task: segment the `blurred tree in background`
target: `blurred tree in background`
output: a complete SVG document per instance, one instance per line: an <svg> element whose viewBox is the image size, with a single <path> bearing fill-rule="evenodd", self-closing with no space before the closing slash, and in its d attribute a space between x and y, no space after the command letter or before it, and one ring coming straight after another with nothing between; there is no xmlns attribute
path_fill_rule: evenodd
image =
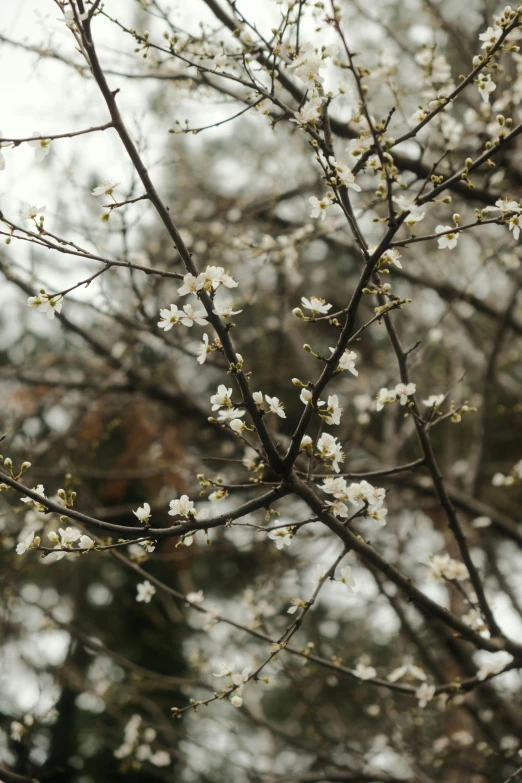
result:
<svg viewBox="0 0 522 783"><path fill-rule="evenodd" d="M0 671L0 780L99 783L118 781L449 783L506 783L522 779L522 606L520 513L522 385L520 287L522 10L479 0L462 5L436 0L317 1L307 0L201 0L173 9L160 0L48 0L18 37L0 28L0 58L5 70L27 61L33 86L54 96L49 106L27 90L29 129L5 118L0 136L0 295L1 558Z"/></svg>

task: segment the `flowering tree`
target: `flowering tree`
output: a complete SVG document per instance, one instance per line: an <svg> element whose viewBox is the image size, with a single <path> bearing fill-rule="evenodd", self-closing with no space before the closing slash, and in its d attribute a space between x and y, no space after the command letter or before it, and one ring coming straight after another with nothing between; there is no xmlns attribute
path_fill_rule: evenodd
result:
<svg viewBox="0 0 522 783"><path fill-rule="evenodd" d="M42 642L42 659L24 662L40 679L40 694L29 711L10 697L4 705L4 780L164 780L211 781L515 781L522 770L519 672L522 665L522 595L516 577L522 539L516 506L522 471L515 430L520 421L520 317L517 307L521 205L518 201L522 10L508 6L492 16L478 3L453 24L451 7L423 1L376 3L367 11L356 3L269 0L262 4L198 0L185 20L156 0L125 4L55 0L66 35L52 47L3 37L4 44L53 62L98 104L99 124L0 137L0 165L7 173L28 146L43 169L49 198L61 198L52 162L62 145L109 144L115 176L98 184L67 183L68 202L54 209L2 200L0 269L14 298L23 294L31 311L23 342L5 353L2 375L6 435L1 479L8 598L5 605L6 651L34 638L18 627L29 605L36 639L47 629L66 644L58 666L47 653L54 642ZM126 113L127 87L139 83L135 104ZM96 718L73 730L82 709ZM74 179L90 174L76 162Z"/></svg>

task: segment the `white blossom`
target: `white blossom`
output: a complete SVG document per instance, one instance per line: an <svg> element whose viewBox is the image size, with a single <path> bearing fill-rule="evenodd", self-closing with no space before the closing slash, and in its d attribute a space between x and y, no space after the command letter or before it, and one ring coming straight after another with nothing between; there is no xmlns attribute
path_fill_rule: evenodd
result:
<svg viewBox="0 0 522 783"><path fill-rule="evenodd" d="M382 263L394 264L396 266L400 269L402 269L402 265L400 261L401 255L397 249L391 248L381 255L379 261L382 265Z"/></svg>
<svg viewBox="0 0 522 783"><path fill-rule="evenodd" d="M121 183L108 180L104 180L101 184L95 187L92 191L92 195L96 196L105 195L112 196L114 189Z"/></svg>
<svg viewBox="0 0 522 783"><path fill-rule="evenodd" d="M205 281L205 275L200 273L197 277L190 273L186 273L183 278L183 284L178 290L178 295L183 296L191 293L196 295L198 291L202 289Z"/></svg>
<svg viewBox="0 0 522 783"><path fill-rule="evenodd" d="M322 564L316 564L313 571L310 577L310 582L315 586L319 585L325 577L326 573L326 570Z"/></svg>
<svg viewBox="0 0 522 783"><path fill-rule="evenodd" d="M344 409L339 404L337 395L332 395L328 397L327 408L321 412L321 416L328 425L339 425L341 420L341 415Z"/></svg>
<svg viewBox="0 0 522 783"><path fill-rule="evenodd" d="M408 213L413 209L417 208L414 202L414 199L405 196L405 195L400 194L392 197L392 199L397 205L400 211Z"/></svg>
<svg viewBox="0 0 522 783"><path fill-rule="evenodd" d="M497 674L504 670L509 663L513 660L511 655L508 659L505 653L500 652L495 654L490 654L490 656L478 669L476 676L479 681L485 680L488 676Z"/></svg>
<svg viewBox="0 0 522 783"><path fill-rule="evenodd" d="M415 394L416 390L416 385L413 383L403 384L405 383L398 383L395 388L395 393L401 406L404 405L408 402L408 396Z"/></svg>
<svg viewBox="0 0 522 783"><path fill-rule="evenodd" d="M246 667L239 673L232 673L231 676L232 681L236 686L240 686L247 682L250 676L252 670L251 667Z"/></svg>
<svg viewBox="0 0 522 783"><path fill-rule="evenodd" d="M70 548L72 544L79 540L81 536L81 532L77 529L69 526L64 529L59 528L59 532L61 541L61 546L64 547Z"/></svg>
<svg viewBox="0 0 522 783"><path fill-rule="evenodd" d="M392 391L385 387L382 387L379 391L376 398L376 410L381 411L386 404L396 401L396 394Z"/></svg>
<svg viewBox="0 0 522 783"><path fill-rule="evenodd" d="M40 162L49 154L51 141L50 139L34 139L36 140L27 142L29 146L35 149L35 161ZM42 136L37 130L31 134L35 137Z"/></svg>
<svg viewBox="0 0 522 783"><path fill-rule="evenodd" d="M502 33L502 29L498 27L494 29L490 25L484 33L479 34L479 40L484 41L481 48L485 49L494 45L498 40Z"/></svg>
<svg viewBox="0 0 522 783"><path fill-rule="evenodd" d="M486 627L483 617L478 610L472 608L466 614L462 616L462 621L471 628L476 631L483 631Z"/></svg>
<svg viewBox="0 0 522 783"><path fill-rule="evenodd" d="M326 502L330 509L336 516L348 517L348 508L340 501L349 501L364 518L373 520L380 526L384 526L386 522L387 509L383 507L386 492L384 488L374 486L365 480L351 483L348 487L346 480L341 477L327 477L319 488L327 494L331 494L336 498L335 502Z"/></svg>
<svg viewBox="0 0 522 783"><path fill-rule="evenodd" d="M164 750L157 750L149 756L148 761L152 764L158 768L168 766L171 762L171 758L168 752Z"/></svg>
<svg viewBox="0 0 522 783"><path fill-rule="evenodd" d="M427 407L438 407L444 402L445 398L445 394L440 394L436 395L431 395L426 399L421 402Z"/></svg>
<svg viewBox="0 0 522 783"><path fill-rule="evenodd" d="M337 517L344 518L349 517L349 511L347 506L340 499L336 499L333 501L327 501L326 504L329 508L330 513Z"/></svg>
<svg viewBox="0 0 522 783"><path fill-rule="evenodd" d="M32 499L32 498L28 496L20 497L20 501L27 504L34 504L35 508L42 512L45 511L45 506L41 503ZM45 498L45 490L43 484L38 484L37 486L32 488L32 491Z"/></svg>
<svg viewBox="0 0 522 783"><path fill-rule="evenodd" d="M433 58L431 65L431 76L433 82L440 83L447 82L451 77L451 69L449 64L443 55L438 55Z"/></svg>
<svg viewBox="0 0 522 783"><path fill-rule="evenodd" d="M203 335L202 342L198 344L197 353L197 362L202 365L205 361L209 352L209 338L206 332Z"/></svg>
<svg viewBox="0 0 522 783"><path fill-rule="evenodd" d="M330 494L337 498L348 498L347 489L348 491L346 480L342 477L325 477L323 485L319 485L319 489L320 489L327 494Z"/></svg>
<svg viewBox="0 0 522 783"><path fill-rule="evenodd" d="M37 216L43 214L46 210L46 206L39 207L33 204L26 204L19 210L19 215L21 220L36 220Z"/></svg>
<svg viewBox="0 0 522 783"><path fill-rule="evenodd" d="M522 208L518 202L514 200L510 199L506 197L497 200L494 206L490 205L484 208L482 212L500 211L504 213L511 212L518 212L522 211Z"/></svg>
<svg viewBox="0 0 522 783"><path fill-rule="evenodd" d="M313 87L317 83L321 83L325 80L319 75L319 70L326 65L320 54L316 53L312 45L307 41L301 48L299 55L295 59L289 68L294 69L295 75L302 81L306 83L311 83Z"/></svg>
<svg viewBox="0 0 522 783"><path fill-rule="evenodd" d="M339 472L339 462L344 462L344 453L336 438L328 433L322 433L317 442L317 449L319 454L323 460L330 461L335 472Z"/></svg>
<svg viewBox="0 0 522 783"><path fill-rule="evenodd" d="M113 753L118 758L124 758L132 753L133 747L138 741L140 727L142 720L141 716L138 714L134 714L127 723L124 729L124 744Z"/></svg>
<svg viewBox="0 0 522 783"><path fill-rule="evenodd" d="M244 429L248 429L247 425L242 421L238 418L235 418L231 420L229 425L232 430L237 433L240 434Z"/></svg>
<svg viewBox="0 0 522 783"><path fill-rule="evenodd" d="M425 672L419 667L414 664L409 657L405 659L404 663L390 673L387 677L388 681L395 682L404 677L408 676L421 681L426 681L427 678Z"/></svg>
<svg viewBox="0 0 522 783"><path fill-rule="evenodd" d="M225 385L221 384L218 387L217 393L211 396L210 401L212 404L212 409L213 411L217 410L222 407L231 407L232 403L231 400L232 392L232 388L227 388Z"/></svg>
<svg viewBox="0 0 522 783"><path fill-rule="evenodd" d="M187 518L191 515L195 515L194 502L189 499L187 495L183 495L178 499L171 500L169 504L170 509L168 515L175 516L179 515Z"/></svg>
<svg viewBox="0 0 522 783"><path fill-rule="evenodd" d="M35 532L31 531L24 539L17 544L16 549L16 554L21 555L25 553L29 549L39 545L39 541L38 537L35 541Z"/></svg>
<svg viewBox="0 0 522 783"><path fill-rule="evenodd" d="M183 307L184 314L181 314L180 322L187 327L192 327L194 323L201 325L207 325L206 317L207 318L205 310L201 307L197 306L195 308L192 304L188 304Z"/></svg>
<svg viewBox="0 0 522 783"><path fill-rule="evenodd" d="M217 420L220 423L226 423L236 421L245 415L246 411L236 408L221 408L219 412Z"/></svg>
<svg viewBox="0 0 522 783"><path fill-rule="evenodd" d="M317 120L321 115L323 101L318 97L314 97L303 105L299 111L294 112L294 116L298 122L305 124Z"/></svg>
<svg viewBox="0 0 522 783"><path fill-rule="evenodd" d="M76 20L75 13L72 7L68 7L63 9L63 17L58 20L64 22L66 26L72 29L76 27ZM88 12L81 13L77 12L77 18L81 21L85 21L88 17Z"/></svg>
<svg viewBox="0 0 522 783"><path fill-rule="evenodd" d="M233 671L231 667L227 664L227 663L223 662L220 665L220 671L216 673L217 672L213 672L213 676L217 677L230 676L232 675Z"/></svg>
<svg viewBox="0 0 522 783"><path fill-rule="evenodd" d="M521 741L518 736L510 735L506 735L501 737L499 745L502 750L509 753L516 750L519 746ZM519 750L519 756L522 754Z"/></svg>
<svg viewBox="0 0 522 783"><path fill-rule="evenodd" d="M313 316L320 314L326 314L331 309L332 305L328 303L323 299L312 295L309 299L302 296L301 303L302 307L311 310Z"/></svg>
<svg viewBox="0 0 522 783"><path fill-rule="evenodd" d="M46 294L42 293L36 296L29 297L27 301L28 306L33 307L46 314L49 320L54 319L55 313L59 313L61 311L63 303L63 297L60 296L52 297Z"/></svg>
<svg viewBox="0 0 522 783"><path fill-rule="evenodd" d="M417 698L419 707L421 708L425 708L429 702L434 698L435 692L435 686L429 685L424 681L415 691L415 697Z"/></svg>
<svg viewBox="0 0 522 783"><path fill-rule="evenodd" d="M83 550L88 550L92 549L95 545L95 541L86 535L81 535L78 541L79 547Z"/></svg>
<svg viewBox="0 0 522 783"><path fill-rule="evenodd" d="M429 114L429 110L422 107L420 107L410 116L409 120L411 125L415 126L423 121Z"/></svg>
<svg viewBox="0 0 522 783"><path fill-rule="evenodd" d="M373 520L377 523L380 528L386 525L386 518L388 511L386 508L382 507L367 511L366 518L369 518Z"/></svg>
<svg viewBox="0 0 522 783"><path fill-rule="evenodd" d="M360 662L359 662L354 670L354 674L359 678L363 680L368 680L377 677L377 672L375 668L371 666L367 666Z"/></svg>
<svg viewBox="0 0 522 783"><path fill-rule="evenodd" d="M479 81L475 82L479 91L481 97L484 103L490 103L490 95L496 88L496 84L492 80L491 75L489 74L480 73L477 80Z"/></svg>
<svg viewBox="0 0 522 783"><path fill-rule="evenodd" d="M436 555L432 557L429 567L432 574L435 578L439 579L443 577L449 580L461 581L466 580L469 576L466 566L461 562L453 559L446 553L441 555Z"/></svg>
<svg viewBox="0 0 522 783"><path fill-rule="evenodd" d="M451 226L438 225L435 229L436 234L442 234L438 239L438 245L439 249L454 249L457 245L459 235L457 232L453 231Z"/></svg>
<svg viewBox="0 0 522 783"><path fill-rule="evenodd" d="M310 216L313 218L318 218L324 220L326 213L326 209L333 204L330 198L326 195L322 200L316 199L318 198L313 196L309 198L309 202L311 206L311 211Z"/></svg>
<svg viewBox="0 0 522 783"><path fill-rule="evenodd" d="M151 514L151 509L149 504L146 501L143 506L139 508L132 513L138 518L140 522L145 523L149 521Z"/></svg>
<svg viewBox="0 0 522 783"><path fill-rule="evenodd" d="M298 597L291 598L291 605L286 612L290 614L295 614L297 610L306 606L306 602Z"/></svg>
<svg viewBox="0 0 522 783"><path fill-rule="evenodd" d="M356 585L355 579L353 575L352 569L350 566L346 566L341 569L341 577L340 581L344 584L349 592L354 592Z"/></svg>
<svg viewBox="0 0 522 783"><path fill-rule="evenodd" d="M178 323L183 315L183 313L175 304L171 304L169 309L160 309L160 316L161 320L157 323L158 327L163 329L166 331L170 330L174 325Z"/></svg>
<svg viewBox="0 0 522 783"><path fill-rule="evenodd" d="M358 355L354 352L346 348L340 358L337 370L347 370L355 376L358 376L358 372L355 368L355 361ZM334 354L335 348L330 347L330 351Z"/></svg>
<svg viewBox="0 0 522 783"><path fill-rule="evenodd" d="M218 315L225 318L225 319L242 312L242 310L237 311L233 310L233 304L232 300L224 300L219 303L216 303L213 312Z"/></svg>
<svg viewBox="0 0 522 783"><path fill-rule="evenodd" d="M467 747L473 745L474 741L474 737L468 730L462 729L452 734L451 737L452 742L463 747Z"/></svg>
<svg viewBox="0 0 522 783"><path fill-rule="evenodd" d="M151 599L156 592L156 588L147 580L143 581L145 582L137 584L137 593L136 602L142 602L149 603Z"/></svg>
<svg viewBox="0 0 522 783"><path fill-rule="evenodd" d="M310 449L312 447L313 443L312 439L310 436L306 435L302 437L300 444L300 450L306 449Z"/></svg>
<svg viewBox="0 0 522 783"><path fill-rule="evenodd" d="M202 590L198 590L200 591L192 592L186 594L185 598L188 602L192 604L199 605L204 599L204 595Z"/></svg>
<svg viewBox="0 0 522 783"><path fill-rule="evenodd" d="M300 395L300 399L305 405L311 402L313 396L313 392L309 389L303 388L301 391Z"/></svg>
<svg viewBox="0 0 522 783"><path fill-rule="evenodd" d="M286 414L284 411L284 406L282 402L276 397L271 397L265 394L265 399L268 405L271 412L275 413L282 418L286 418Z"/></svg>
<svg viewBox="0 0 522 783"><path fill-rule="evenodd" d="M204 282L204 288L209 291L211 290L216 290L221 284L228 288L234 288L238 286L238 283L233 279L231 275L227 273L223 267L213 266L208 266L203 274Z"/></svg>
<svg viewBox="0 0 522 783"><path fill-rule="evenodd" d="M423 220L425 216L425 212L421 212L420 209L414 208L416 209L411 209L407 216L405 220L406 224L411 226Z"/></svg>
<svg viewBox="0 0 522 783"><path fill-rule="evenodd" d="M293 537L291 530L287 527L285 528L279 528L268 532L268 536L271 540L275 541L277 549L282 550L286 546L290 546L292 541Z"/></svg>
<svg viewBox="0 0 522 783"><path fill-rule="evenodd" d="M337 176L346 187L360 193L362 188L356 183L355 176L349 166L347 161L343 159L336 159L330 156L329 161L332 168L335 172Z"/></svg>
<svg viewBox="0 0 522 783"><path fill-rule="evenodd" d="M21 742L24 732L25 734L26 729L23 724L17 721L12 721L10 725L10 737L13 741L17 742Z"/></svg>
<svg viewBox="0 0 522 783"><path fill-rule="evenodd" d="M520 236L520 217L518 214L512 216L508 221L508 226L509 230L513 232L513 236L515 240L518 240Z"/></svg>

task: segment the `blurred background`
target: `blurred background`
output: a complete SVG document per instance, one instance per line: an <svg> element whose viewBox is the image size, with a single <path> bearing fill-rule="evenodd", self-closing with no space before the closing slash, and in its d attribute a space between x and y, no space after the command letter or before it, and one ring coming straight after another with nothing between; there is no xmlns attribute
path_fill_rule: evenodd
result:
<svg viewBox="0 0 522 783"><path fill-rule="evenodd" d="M337 542L316 525L304 527L288 549L280 550L254 527L220 528L184 547L166 539L150 554L137 546L57 561L13 554L16 543L34 529L44 538L55 522L9 493L0 494L2 608L0 616L0 763L16 773L58 783L90 783L168 781L391 780L498 783L514 772L521 742L520 677L516 671L425 711L402 695L357 682L303 659L282 654L269 665L269 682L248 686L241 711L220 701L173 721L171 712L222 687L213 675L225 660L235 670L261 662L269 647L253 635L211 619L214 611L275 639L288 624L287 608L294 595L306 596L315 563L329 564L338 552ZM53 497L59 488L78 492L76 508L99 518L129 525L134 509L149 501L155 526L169 525L168 502L184 493L198 500L200 473L212 481L245 485L219 502L204 490L197 504L212 516L252 496L249 485L259 477L257 458L224 428L208 425L209 397L227 379L218 353L201 366L193 360L203 329L163 332L157 328L159 310L177 301L178 282L128 269L114 269L66 297L60 319L49 320L25 304L38 290L61 291L95 272L99 264L16 239L0 246L0 431L4 456L33 463L23 481ZM359 274L360 261L340 211L332 209L323 223L310 220L308 198L325 193L307 138L294 123L271 121L266 104L216 126L242 110L236 94L217 92L202 75L158 51L135 52L136 42L114 20L161 41L164 30L232 46L234 38L202 0L168 7L160 2L108 0L92 25L102 63L130 132L197 263L222 265L238 280L235 342L254 374L256 387L285 401L287 418L271 424L286 443L303 408L290 379L316 377L317 362L301 348L305 341L324 354L335 338L326 322L307 328L290 313L303 296L321 296L342 310ZM421 399L438 392L479 409L456 424L448 420L433 430L433 443L505 632L520 640L522 629L520 489L501 490L490 483L520 460L522 315L516 296L520 282L520 251L505 227L494 227L462 235L456 251L440 254L434 244L415 245L389 276L396 292L413 300L395 319L406 348L419 342L409 365ZM0 211L15 223L23 203L45 206L45 229L100 256L180 272L182 262L147 201L136 202L99 220L107 199L90 193L103 179L118 182L117 201L137 198L143 190L114 131L52 141L50 154L39 164L28 145L2 149L7 166L0 173ZM439 683L474 675L483 658L411 607L381 576L350 556L358 591L328 583L295 645L353 668L359 661L385 675L411 659ZM46 0L4 0L0 25L0 123L4 139L80 130L107 122L106 108L56 4ZM378 118L400 103L390 131L398 137L431 88L415 55L425 45L447 60L455 81L468 71L497 4L475 0L462 5L432 0L381 0L367 4L340 2L351 41L372 74L368 79L372 109ZM413 423L397 405L375 414L375 393L400 381L383 325L375 325L357 345L359 377L344 374L334 385L346 412L338 434L346 450L345 470L368 472L419 458ZM386 477L388 523L371 540L428 594L460 615L468 610L461 594L429 573L430 554L456 549L423 471ZM456 166L490 137L497 112L519 119L517 56L506 63L506 89L495 93L500 105L485 106L474 89L434 129L399 150L412 164L399 174L404 186L421 185L420 166L429 166L451 145L447 166ZM478 184L493 197L454 194L454 205L433 204L429 215L442 224L500 196L518 197L522 173L516 140ZM274 0L234 3L265 34L281 18L282 5ZM379 209L369 174L359 221L370 240L379 237ZM141 715L140 742L152 750L121 758L117 753L133 715ZM149 572L179 595L159 590L150 604L136 603L136 586ZM324 12L308 3L301 33L315 42ZM349 91L335 102L336 115L347 128L358 103ZM279 504L280 522L306 519L307 511L296 502ZM180 596L202 590L210 615L190 609ZM373 302L361 306L361 325L373 315ZM260 512L242 522L267 524ZM341 77L325 72L328 87Z"/></svg>

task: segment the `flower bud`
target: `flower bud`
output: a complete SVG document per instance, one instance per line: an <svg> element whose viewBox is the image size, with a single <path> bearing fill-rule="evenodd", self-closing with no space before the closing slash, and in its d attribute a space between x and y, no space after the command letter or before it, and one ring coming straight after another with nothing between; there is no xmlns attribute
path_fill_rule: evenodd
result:
<svg viewBox="0 0 522 783"><path fill-rule="evenodd" d="M27 461L24 461L21 466L20 471L20 475L24 473L26 471L31 467L31 463Z"/></svg>

